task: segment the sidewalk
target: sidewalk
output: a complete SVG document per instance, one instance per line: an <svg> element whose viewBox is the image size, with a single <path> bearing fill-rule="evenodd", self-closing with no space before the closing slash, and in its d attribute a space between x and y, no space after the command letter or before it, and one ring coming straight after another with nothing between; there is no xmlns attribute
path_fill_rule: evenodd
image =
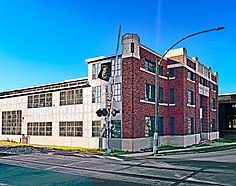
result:
<svg viewBox="0 0 236 186"><path fill-rule="evenodd" d="M236 142L232 143L213 142L212 142L207 145L209 146L205 146L195 147L197 146L182 148L184 149L163 150L158 151L158 154L154 155L156 156L172 154L189 153L204 152L204 150L206 150L205 152L215 151L220 150L224 150L232 148L236 148ZM120 157L138 157L153 156L153 152L136 152L138 153L134 153L128 154L120 155Z"/></svg>

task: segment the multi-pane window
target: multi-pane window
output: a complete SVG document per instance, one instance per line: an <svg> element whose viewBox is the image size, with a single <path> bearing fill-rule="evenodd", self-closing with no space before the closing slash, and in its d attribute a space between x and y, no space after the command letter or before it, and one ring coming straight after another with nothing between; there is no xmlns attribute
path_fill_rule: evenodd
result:
<svg viewBox="0 0 236 186"><path fill-rule="evenodd" d="M101 64L99 63L94 63L96 64L92 64L92 79L96 79L99 73L101 68Z"/></svg>
<svg viewBox="0 0 236 186"><path fill-rule="evenodd" d="M174 77L175 75L175 70L176 69L172 68L170 70L170 77Z"/></svg>
<svg viewBox="0 0 236 186"><path fill-rule="evenodd" d="M155 86L154 85L146 84L145 85L145 100L148 101L154 102L155 100Z"/></svg>
<svg viewBox="0 0 236 186"><path fill-rule="evenodd" d="M193 72L189 70L188 69L187 76L188 79L193 81L194 80L193 76Z"/></svg>
<svg viewBox="0 0 236 186"><path fill-rule="evenodd" d="M148 137L153 136L154 132L155 121L155 117L151 116L152 117L145 117L145 136Z"/></svg>
<svg viewBox="0 0 236 186"><path fill-rule="evenodd" d="M92 121L92 137L100 137L101 123L101 121Z"/></svg>
<svg viewBox="0 0 236 186"><path fill-rule="evenodd" d="M92 87L92 103L100 103L101 101L101 86L95 86L97 87Z"/></svg>
<svg viewBox="0 0 236 186"><path fill-rule="evenodd" d="M194 118L188 117L187 119L188 133L189 134L194 134Z"/></svg>
<svg viewBox="0 0 236 186"><path fill-rule="evenodd" d="M111 75L113 78L114 74L114 67L116 71L115 73L115 76L121 76L121 66L122 68L121 61L122 63L121 58L118 58L116 65L115 67L115 59L112 59L111 63L112 63Z"/></svg>
<svg viewBox="0 0 236 186"><path fill-rule="evenodd" d="M121 138L121 120L113 120L111 121L112 125L111 137L114 138Z"/></svg>
<svg viewBox="0 0 236 186"><path fill-rule="evenodd" d="M121 83L116 83L114 89L114 97L115 101L121 101Z"/></svg>
<svg viewBox="0 0 236 186"><path fill-rule="evenodd" d="M21 134L22 118L22 111L20 110L16 110L12 111L3 111L2 114L2 134L15 135L19 135Z"/></svg>
<svg viewBox="0 0 236 186"><path fill-rule="evenodd" d="M215 99L213 97L212 100L212 109L216 109Z"/></svg>
<svg viewBox="0 0 236 186"><path fill-rule="evenodd" d="M70 90L62 91L60 93L60 106L67 105L82 104L83 102L83 89L72 89L74 90Z"/></svg>
<svg viewBox="0 0 236 186"><path fill-rule="evenodd" d="M47 94L43 93L45 94L37 94L28 96L28 108L34 108L47 107L51 107L52 105L52 93L45 93Z"/></svg>
<svg viewBox="0 0 236 186"><path fill-rule="evenodd" d="M59 122L59 136L74 136L74 137L78 136L82 137L83 133L83 122L81 121L67 121L63 122Z"/></svg>
<svg viewBox="0 0 236 186"><path fill-rule="evenodd" d="M173 135L171 136L175 135L175 125L174 127L175 123L175 117L170 117L170 135Z"/></svg>
<svg viewBox="0 0 236 186"><path fill-rule="evenodd" d="M213 119L212 120L212 131L216 131L216 122L215 121L217 120Z"/></svg>
<svg viewBox="0 0 236 186"><path fill-rule="evenodd" d="M170 91L170 104L174 104L175 102L174 88L171 88Z"/></svg>
<svg viewBox="0 0 236 186"><path fill-rule="evenodd" d="M188 104L190 105L194 105L193 92L194 91L188 90Z"/></svg>
<svg viewBox="0 0 236 186"><path fill-rule="evenodd" d="M159 87L159 102L162 103L164 102L163 95L163 87Z"/></svg>
<svg viewBox="0 0 236 186"><path fill-rule="evenodd" d="M159 117L158 128L158 134L159 136L163 136L163 117Z"/></svg>
<svg viewBox="0 0 236 186"><path fill-rule="evenodd" d="M159 75L162 76L163 76L163 66L159 65Z"/></svg>
<svg viewBox="0 0 236 186"><path fill-rule="evenodd" d="M200 84L204 85L202 86L207 86L207 80L205 78L201 77L200 78Z"/></svg>
<svg viewBox="0 0 236 186"><path fill-rule="evenodd" d="M211 83L211 89L215 91L216 91L216 85L213 83Z"/></svg>
<svg viewBox="0 0 236 186"><path fill-rule="evenodd" d="M27 133L28 135L43 136L52 136L52 122L30 122L28 123L27 124Z"/></svg>
<svg viewBox="0 0 236 186"><path fill-rule="evenodd" d="M144 65L145 70L155 73L156 71L156 64L153 62L151 62L147 60L145 60Z"/></svg>

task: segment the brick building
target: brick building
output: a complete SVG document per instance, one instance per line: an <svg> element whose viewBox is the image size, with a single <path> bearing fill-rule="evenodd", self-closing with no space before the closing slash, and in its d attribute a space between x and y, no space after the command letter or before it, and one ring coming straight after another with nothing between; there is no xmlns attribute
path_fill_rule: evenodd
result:
<svg viewBox="0 0 236 186"><path fill-rule="evenodd" d="M111 119L114 129L112 132L111 147L115 149L135 151L147 148L152 147L155 118L155 76L156 62L162 56L141 44L139 36L135 34L127 34L122 37L122 53L118 57L118 63L115 65L115 56L99 57L87 59L88 67L88 78L84 78L52 84L5 92L0 93L0 111L1 116L0 125L0 139L11 139L17 141L21 138L21 134L30 136L30 143L62 145L77 146L93 148L98 148L100 134L105 122L105 118L96 116L96 111L100 108L105 108L109 102L110 91L114 90L114 101L113 106L122 112ZM200 139L213 139L218 138L218 118L217 113L218 75L200 63L196 57L192 58L188 58L186 49L185 48L171 50L161 62L159 69L159 125L160 145L168 145L185 146L199 143ZM103 63L111 63L112 70L116 66L115 75L111 77L109 81L103 81L97 78ZM105 138L103 138L103 149L106 144ZM111 85L113 81L115 85Z"/></svg>

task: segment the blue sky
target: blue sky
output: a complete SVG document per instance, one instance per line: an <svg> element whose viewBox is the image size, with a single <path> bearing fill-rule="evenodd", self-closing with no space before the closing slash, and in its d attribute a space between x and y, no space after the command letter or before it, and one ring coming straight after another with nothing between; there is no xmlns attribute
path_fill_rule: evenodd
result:
<svg viewBox="0 0 236 186"><path fill-rule="evenodd" d="M199 60L207 66L211 66L213 71L219 72L219 93L223 93L236 92L236 78L234 75L236 67L236 16L235 12L236 8L236 0L197 0L193 1L185 0L147 0L143 1L139 0L89 0L91 1L70 0L0 0L0 91L4 91L51 83L58 82L69 79L87 77L87 65L84 59L100 56L113 54L115 53L118 28L121 23L122 27L122 36L126 33L137 33L141 39L141 43L161 54L162 54L175 42L189 34L219 26L225 26L225 30L211 32L193 37L179 44L176 48L182 47L186 47L190 57L197 56Z"/></svg>

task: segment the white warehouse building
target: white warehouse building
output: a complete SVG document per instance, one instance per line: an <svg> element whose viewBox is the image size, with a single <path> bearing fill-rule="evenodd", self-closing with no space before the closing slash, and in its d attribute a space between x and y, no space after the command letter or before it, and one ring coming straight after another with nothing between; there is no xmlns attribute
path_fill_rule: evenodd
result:
<svg viewBox="0 0 236 186"><path fill-rule="evenodd" d="M29 143L34 144L50 145L73 146L88 148L99 148L99 139L101 130L105 122L104 117L99 117L95 114L98 109L106 107L106 86L108 83L97 78L102 63L112 62L114 65L115 56L109 57L102 57L85 60L88 64L88 78L82 78L64 81L62 82L38 86L16 90L3 92L0 92L0 140L12 140L18 142L27 139ZM113 117L113 123L117 127L113 134L113 138L118 137L120 142L121 134L121 113ZM121 90L119 90L116 99L120 99L114 105L117 109L121 110ZM116 69L120 76L116 76L115 81L115 86L120 85L119 81L121 81L121 69ZM105 138L103 138L102 148L105 148L106 144ZM118 63L120 64L121 60L119 55ZM119 145L116 149L122 149ZM91 63L95 61L97 63ZM109 92L111 91L109 86Z"/></svg>

